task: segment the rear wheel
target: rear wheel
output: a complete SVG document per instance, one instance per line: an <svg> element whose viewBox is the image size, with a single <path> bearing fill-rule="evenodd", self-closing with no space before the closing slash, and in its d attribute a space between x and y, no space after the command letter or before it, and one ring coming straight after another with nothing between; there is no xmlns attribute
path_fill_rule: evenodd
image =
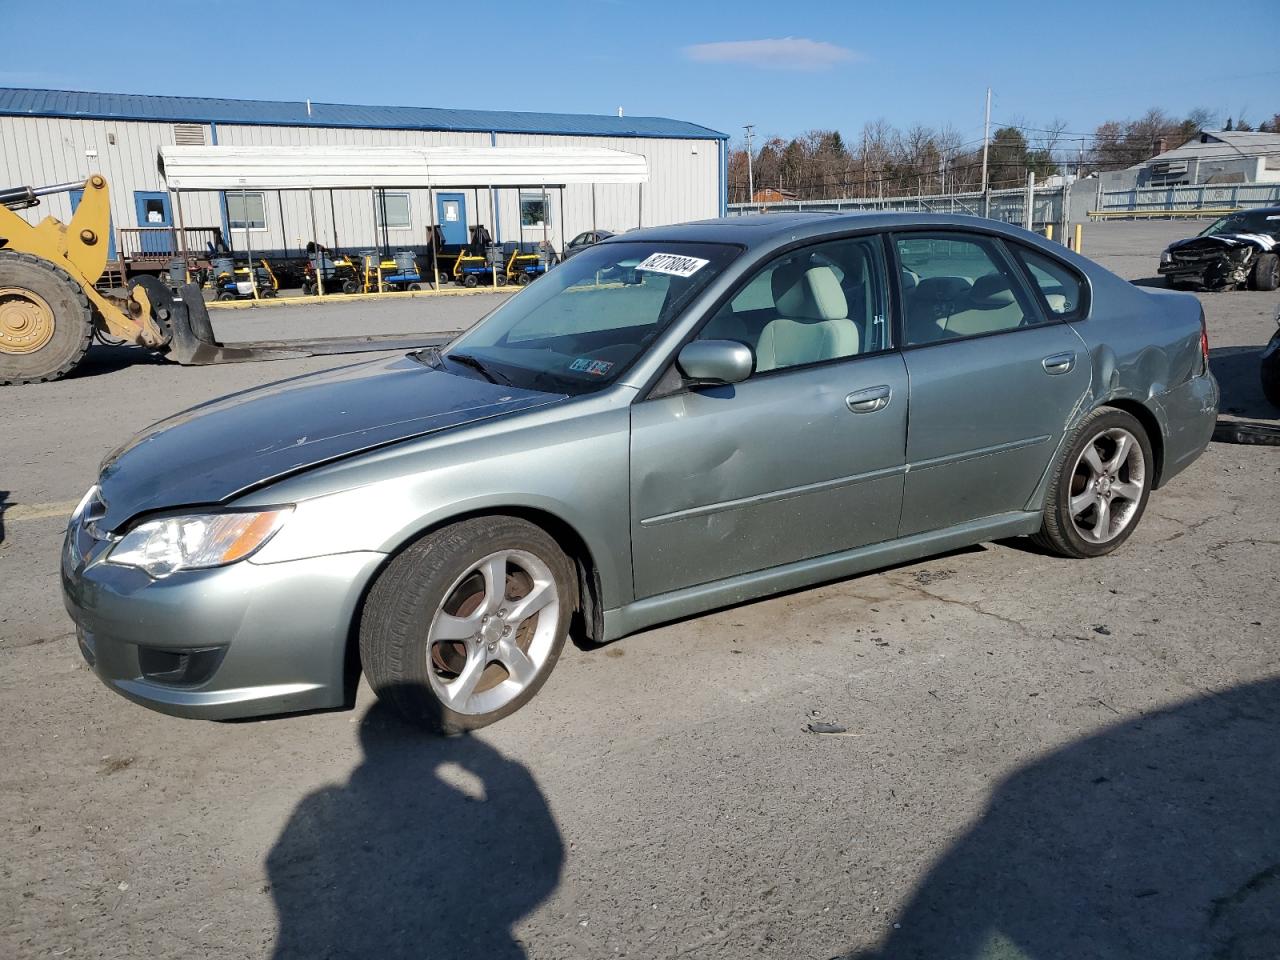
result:
<svg viewBox="0 0 1280 960"><path fill-rule="evenodd" d="M350 279L343 282L342 289L345 294L354 294L360 291L361 288L359 283L355 280Z"/></svg>
<svg viewBox="0 0 1280 960"><path fill-rule="evenodd" d="M276 289L269 287L259 289L259 297L263 299L273 299L277 297L277 293Z"/></svg>
<svg viewBox="0 0 1280 960"><path fill-rule="evenodd" d="M498 273L496 276L496 286L501 287L507 285L508 281L507 276L503 273Z"/></svg>
<svg viewBox="0 0 1280 960"><path fill-rule="evenodd" d="M1251 272L1249 285L1255 290L1264 291L1273 291L1280 287L1280 258L1274 253L1264 253L1259 255Z"/></svg>
<svg viewBox="0 0 1280 960"><path fill-rule="evenodd" d="M516 283L521 286L527 286L531 279L528 273L521 272L517 276Z"/></svg>
<svg viewBox="0 0 1280 960"><path fill-rule="evenodd" d="M411 292L416 292L422 289L420 284L416 283L410 283L406 289Z"/></svg>
<svg viewBox="0 0 1280 960"><path fill-rule="evenodd" d="M1034 538L1039 544L1064 556L1082 558L1102 556L1117 549L1130 536L1144 512L1154 477L1154 462L1149 439L1141 424L1132 415L1114 408L1101 408L1085 418L1065 453L1047 491L1042 529Z"/></svg>
<svg viewBox="0 0 1280 960"><path fill-rule="evenodd" d="M91 341L93 324L89 301L79 286L66 271L39 257L14 251L0 251L0 384L32 383L59 379L72 370L83 359Z"/></svg>
<svg viewBox="0 0 1280 960"><path fill-rule="evenodd" d="M550 674L562 650L577 597L572 566L554 540L539 527L514 517L494 516L466 520L428 535L399 554L378 577L365 602L359 637L362 667L375 692L409 720L447 734L483 727L515 711L535 695Z"/></svg>
<svg viewBox="0 0 1280 960"><path fill-rule="evenodd" d="M450 274L443 270L438 272L438 282L442 285L449 283L452 279Z"/></svg>

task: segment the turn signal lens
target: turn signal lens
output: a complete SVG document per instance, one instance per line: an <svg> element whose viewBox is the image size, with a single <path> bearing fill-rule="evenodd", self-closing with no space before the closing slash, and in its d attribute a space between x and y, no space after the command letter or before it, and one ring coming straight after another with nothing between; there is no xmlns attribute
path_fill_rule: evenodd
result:
<svg viewBox="0 0 1280 960"><path fill-rule="evenodd" d="M233 563L249 556L266 543L280 527L292 508L288 507L260 512L232 512L161 518L142 523L128 532L107 556L107 562L140 568L157 580L183 569L204 569Z"/></svg>

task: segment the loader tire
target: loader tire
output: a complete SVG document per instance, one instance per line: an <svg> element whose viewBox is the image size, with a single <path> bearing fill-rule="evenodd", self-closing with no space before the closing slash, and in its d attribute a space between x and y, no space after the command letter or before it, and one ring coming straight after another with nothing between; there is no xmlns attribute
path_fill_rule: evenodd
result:
<svg viewBox="0 0 1280 960"><path fill-rule="evenodd" d="M89 300L80 286L68 273L49 261L30 254L0 249L0 385L45 382L62 378L78 365L87 351L92 338L93 322Z"/></svg>

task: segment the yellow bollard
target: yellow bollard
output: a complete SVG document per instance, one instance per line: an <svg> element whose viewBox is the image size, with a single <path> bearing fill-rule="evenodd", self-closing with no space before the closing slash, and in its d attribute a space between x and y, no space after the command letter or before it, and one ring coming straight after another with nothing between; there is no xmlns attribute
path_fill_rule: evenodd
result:
<svg viewBox="0 0 1280 960"><path fill-rule="evenodd" d="M1074 231L1074 244L1073 248L1075 252L1079 253L1081 252L1083 225L1077 222Z"/></svg>
<svg viewBox="0 0 1280 960"><path fill-rule="evenodd" d="M1054 228L1052 224L1047 224L1045 230L1045 235L1046 239L1052 241L1054 234Z"/></svg>

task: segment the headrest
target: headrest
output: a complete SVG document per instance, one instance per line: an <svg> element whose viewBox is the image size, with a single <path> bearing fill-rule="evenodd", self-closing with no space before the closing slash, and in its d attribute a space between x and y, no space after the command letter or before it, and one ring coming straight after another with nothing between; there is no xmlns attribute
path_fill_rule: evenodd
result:
<svg viewBox="0 0 1280 960"><path fill-rule="evenodd" d="M828 266L811 266L806 269L801 266L790 268L784 266L774 270L771 280L775 303L781 316L797 320L820 321L846 319L848 315L847 300L834 271Z"/></svg>
<svg viewBox="0 0 1280 960"><path fill-rule="evenodd" d="M927 300L948 301L957 299L969 291L971 284L966 278L951 276L929 277L920 279L915 290L915 296L920 299Z"/></svg>
<svg viewBox="0 0 1280 960"><path fill-rule="evenodd" d="M1007 278L997 273L990 273L978 278L974 283L969 298L970 303L976 306L989 307L1000 307L1015 303L1015 297Z"/></svg>
<svg viewBox="0 0 1280 960"><path fill-rule="evenodd" d="M901 268L901 277L902 287L904 291L914 290L918 286L919 278L917 274L905 267Z"/></svg>

